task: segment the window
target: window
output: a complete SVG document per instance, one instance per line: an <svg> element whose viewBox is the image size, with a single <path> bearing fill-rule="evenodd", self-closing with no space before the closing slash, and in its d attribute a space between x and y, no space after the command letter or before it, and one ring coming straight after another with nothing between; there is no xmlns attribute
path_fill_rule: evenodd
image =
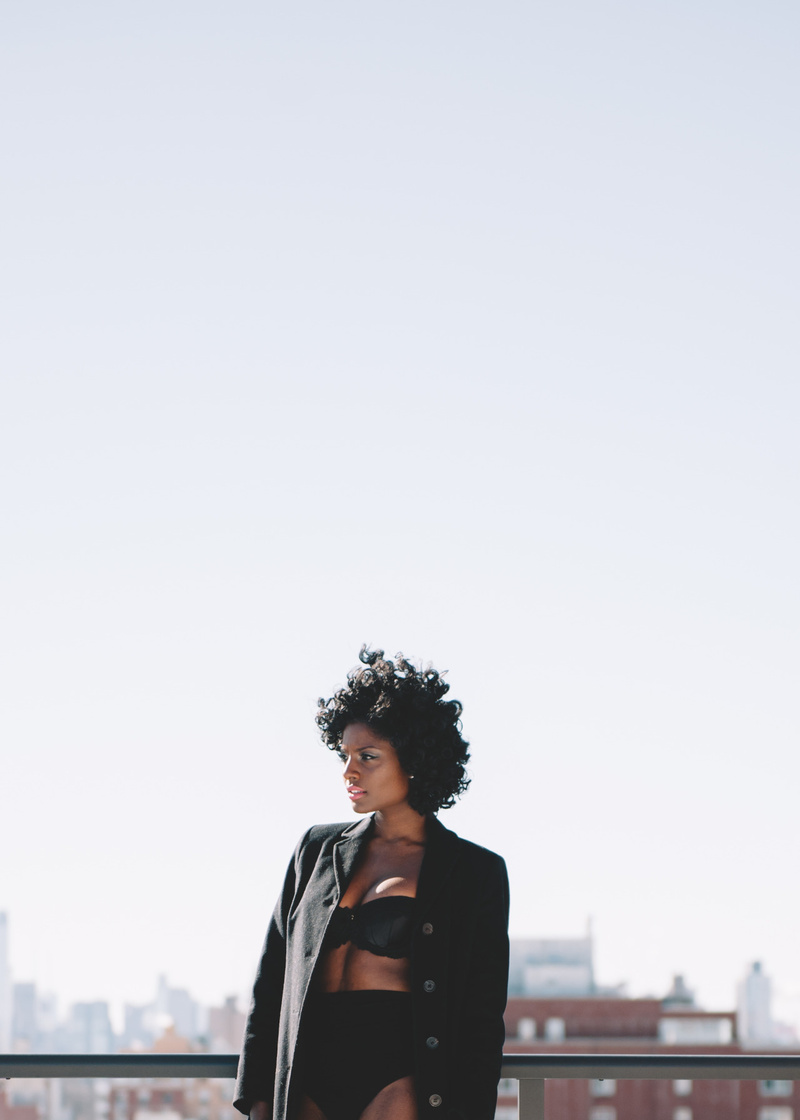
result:
<svg viewBox="0 0 800 1120"><path fill-rule="evenodd" d="M691 1080L675 1080L673 1083L673 1091L678 1096L687 1096L691 1094L693 1084Z"/></svg>
<svg viewBox="0 0 800 1120"><path fill-rule="evenodd" d="M565 1037L565 1021L561 1018L557 1018L553 1017L546 1020L545 1025L545 1038L549 1041L563 1041Z"/></svg>
<svg viewBox="0 0 800 1120"><path fill-rule="evenodd" d="M762 1096L769 1096L788 1097L792 1095L793 1087L792 1081L786 1080L763 1080L759 1082L759 1091Z"/></svg>
<svg viewBox="0 0 800 1120"><path fill-rule="evenodd" d="M733 1025L730 1017L723 1015L696 1015L692 1017L666 1016L659 1021L659 1038L662 1043L673 1045L689 1045L724 1044L732 1042Z"/></svg>
<svg viewBox="0 0 800 1120"><path fill-rule="evenodd" d="M794 1120L794 1112L792 1108L788 1106L764 1106L759 1109L758 1116L758 1120Z"/></svg>
<svg viewBox="0 0 800 1120"><path fill-rule="evenodd" d="M616 1120L616 1108L605 1105L591 1107L589 1114L589 1120Z"/></svg>
<svg viewBox="0 0 800 1120"><path fill-rule="evenodd" d="M675 1109L673 1113L673 1120L692 1120L692 1109L686 1106L682 1106Z"/></svg>
<svg viewBox="0 0 800 1120"><path fill-rule="evenodd" d="M599 1079L590 1081L590 1092L593 1097L607 1097L615 1095L616 1089L616 1081L613 1079Z"/></svg>
<svg viewBox="0 0 800 1120"><path fill-rule="evenodd" d="M516 1079L510 1078L503 1078L499 1081L498 1088L498 1096L517 1096L517 1092L518 1092Z"/></svg>
<svg viewBox="0 0 800 1120"><path fill-rule="evenodd" d="M518 1021L517 1028L517 1035L518 1039L527 1041L535 1039L536 1035L536 1024L534 1019L529 1017L523 1017Z"/></svg>

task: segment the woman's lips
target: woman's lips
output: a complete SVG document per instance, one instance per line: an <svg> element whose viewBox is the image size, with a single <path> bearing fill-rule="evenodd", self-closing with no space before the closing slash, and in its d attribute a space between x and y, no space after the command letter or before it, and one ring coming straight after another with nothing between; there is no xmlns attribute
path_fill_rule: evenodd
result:
<svg viewBox="0 0 800 1120"><path fill-rule="evenodd" d="M348 796L353 800L356 800L362 796L367 792L358 787L352 786L353 787L348 787L347 792Z"/></svg>

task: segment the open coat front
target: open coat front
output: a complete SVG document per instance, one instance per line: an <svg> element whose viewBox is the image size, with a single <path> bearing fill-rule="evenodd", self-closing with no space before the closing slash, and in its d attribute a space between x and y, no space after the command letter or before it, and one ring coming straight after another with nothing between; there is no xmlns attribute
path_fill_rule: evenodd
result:
<svg viewBox="0 0 800 1120"><path fill-rule="evenodd" d="M508 968L508 881L504 862L498 855L464 840L429 815L425 849L418 886L410 962L414 1033L414 1073L420 1120L493 1120L502 1055ZM363 846L372 833L371 816L351 825L335 824L311 827L298 845L268 929L254 988L237 1078L235 1106L246 1115L255 1101L273 1101L273 1120L292 1120L302 1088L293 1072L298 1062L298 1036L304 1005L332 910L343 896Z"/></svg>

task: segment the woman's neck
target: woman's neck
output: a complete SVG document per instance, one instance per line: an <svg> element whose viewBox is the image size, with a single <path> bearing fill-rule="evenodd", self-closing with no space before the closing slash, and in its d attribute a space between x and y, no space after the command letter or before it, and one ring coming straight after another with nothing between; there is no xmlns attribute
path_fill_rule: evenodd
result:
<svg viewBox="0 0 800 1120"><path fill-rule="evenodd" d="M390 809L375 811L374 818L375 837L389 843L403 841L418 844L424 844L426 832L426 819L424 815L413 809L407 803Z"/></svg>

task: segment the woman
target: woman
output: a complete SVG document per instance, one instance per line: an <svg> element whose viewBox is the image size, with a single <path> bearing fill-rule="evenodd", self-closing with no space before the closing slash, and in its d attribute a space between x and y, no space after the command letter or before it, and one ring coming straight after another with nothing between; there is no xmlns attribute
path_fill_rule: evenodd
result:
<svg viewBox="0 0 800 1120"><path fill-rule="evenodd" d="M460 735L461 704L443 699L449 687L435 670L418 671L399 654L395 663L364 647L346 687L319 705L317 720L324 742L340 756L347 793L359 822L312 827L299 842L266 936L245 1033L234 1104L256 1120L493 1120L502 1055L508 964L508 883L503 859L444 828L434 814L467 788L468 743Z"/></svg>

